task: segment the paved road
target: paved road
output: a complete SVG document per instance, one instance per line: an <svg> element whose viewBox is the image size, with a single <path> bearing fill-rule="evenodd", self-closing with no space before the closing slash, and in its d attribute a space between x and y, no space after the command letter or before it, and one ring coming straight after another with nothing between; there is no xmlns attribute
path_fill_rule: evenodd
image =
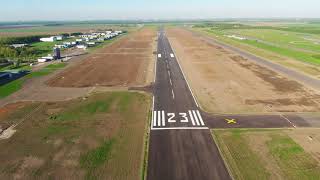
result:
<svg viewBox="0 0 320 180"><path fill-rule="evenodd" d="M152 117L149 153L149 158L147 180L204 180L221 179L226 180L231 179L217 148L213 141L209 130L206 125L201 113L195 101L169 43L163 30L160 30L158 40L158 54L156 71L156 77L154 91L154 109Z"/></svg>
<svg viewBox="0 0 320 180"><path fill-rule="evenodd" d="M264 59L256 56L252 54L240 49L216 40L210 37L202 35L201 33L189 30L191 32L196 36L211 44L219 46L237 53L242 56L248 59L277 72L278 72L284 75L289 78L293 79L314 89L319 90L320 90L320 80L308 76L304 74L287 68L283 66Z"/></svg>

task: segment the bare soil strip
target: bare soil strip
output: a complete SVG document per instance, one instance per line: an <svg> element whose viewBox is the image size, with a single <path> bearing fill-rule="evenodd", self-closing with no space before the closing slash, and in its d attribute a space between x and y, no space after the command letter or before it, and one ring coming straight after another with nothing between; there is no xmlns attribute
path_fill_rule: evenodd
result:
<svg viewBox="0 0 320 180"><path fill-rule="evenodd" d="M60 87L74 87L111 86L123 87L140 86L144 86L151 83L153 72L154 57L153 52L155 48L155 38L156 34L154 29L150 28L144 28L116 42L109 46L99 50L91 55L82 63L78 65L67 69L48 82L49 86Z"/></svg>

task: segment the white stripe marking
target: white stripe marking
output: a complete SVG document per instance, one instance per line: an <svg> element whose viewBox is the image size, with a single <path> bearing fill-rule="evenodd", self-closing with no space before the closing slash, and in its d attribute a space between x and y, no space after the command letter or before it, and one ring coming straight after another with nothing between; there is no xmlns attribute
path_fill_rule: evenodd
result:
<svg viewBox="0 0 320 180"><path fill-rule="evenodd" d="M172 53L169 55L173 58L174 58L174 54Z"/></svg>
<svg viewBox="0 0 320 180"><path fill-rule="evenodd" d="M207 130L210 128L206 127L171 127L171 128L169 127L167 128L154 128L151 130Z"/></svg>
<svg viewBox="0 0 320 180"><path fill-rule="evenodd" d="M158 58L161 58L161 54L158 54Z"/></svg>
<svg viewBox="0 0 320 180"><path fill-rule="evenodd" d="M204 123L201 115L199 111L200 110L197 110L197 114L198 114L201 125L204 126Z"/></svg>
<svg viewBox="0 0 320 180"><path fill-rule="evenodd" d="M150 125L152 129L154 122L154 97L153 95L152 108L152 112L151 123L150 124L152 125Z"/></svg>
<svg viewBox="0 0 320 180"><path fill-rule="evenodd" d="M286 120L295 128L296 128L296 125L289 120L289 119L284 116L285 115L280 114L280 116Z"/></svg>
<svg viewBox="0 0 320 180"><path fill-rule="evenodd" d="M162 111L162 126L165 126L165 113L166 112Z"/></svg>
<svg viewBox="0 0 320 180"><path fill-rule="evenodd" d="M161 111L156 112L158 113L158 125L160 128L161 124Z"/></svg>
<svg viewBox="0 0 320 180"><path fill-rule="evenodd" d="M200 126L200 124L197 116L194 110L192 111L196 121L197 126Z"/></svg>
<svg viewBox="0 0 320 180"><path fill-rule="evenodd" d="M154 111L153 120L153 126L157 126L157 111Z"/></svg>
<svg viewBox="0 0 320 180"><path fill-rule="evenodd" d="M173 90L171 91L172 93L172 98L175 99L175 95Z"/></svg>
<svg viewBox="0 0 320 180"><path fill-rule="evenodd" d="M189 115L193 126L195 126L195 122L191 111L189 109L188 113L189 111Z"/></svg>

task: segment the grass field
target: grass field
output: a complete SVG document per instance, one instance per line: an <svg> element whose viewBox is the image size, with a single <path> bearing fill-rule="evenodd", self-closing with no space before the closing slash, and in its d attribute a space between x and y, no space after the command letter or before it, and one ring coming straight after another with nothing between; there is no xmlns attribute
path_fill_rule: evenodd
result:
<svg viewBox="0 0 320 180"><path fill-rule="evenodd" d="M273 130L251 129L252 130L244 129L236 129L232 130L213 130L212 133L235 179L300 179L320 179L320 166L318 161L308 153L287 134L292 130Z"/></svg>
<svg viewBox="0 0 320 180"><path fill-rule="evenodd" d="M0 141L0 157L2 161L0 164L0 177L7 179L12 179L20 177L27 179L100 179L124 180L127 179L137 180L142 178L142 167L145 129L150 105L150 100L148 96L139 93L121 92L112 92L108 93L96 94L87 97L65 102L29 103L9 113L4 111L0 111L5 113L0 114L0 123L14 124L24 120L20 125L16 127L17 132L9 139Z"/></svg>
<svg viewBox="0 0 320 180"><path fill-rule="evenodd" d="M289 24L288 26L283 25L279 27L271 26L264 26L236 24L210 24L212 25L195 26L193 29L207 34L219 40L237 47L241 48L259 56L282 63L284 66L289 64L284 60L288 59L298 61L318 68L320 64L320 27L316 25L304 25L294 26ZM291 67L302 71L309 74L318 76L320 71L313 68L299 67L293 63ZM241 40L229 37L228 36L233 35L246 38L245 40Z"/></svg>
<svg viewBox="0 0 320 180"><path fill-rule="evenodd" d="M45 67L38 71L31 72L31 73L19 79L13 81L4 85L0 86L0 99L8 96L16 92L22 88L24 82L29 79L43 76L47 75L59 69L63 68L68 64L64 63L59 63L55 64L51 64Z"/></svg>

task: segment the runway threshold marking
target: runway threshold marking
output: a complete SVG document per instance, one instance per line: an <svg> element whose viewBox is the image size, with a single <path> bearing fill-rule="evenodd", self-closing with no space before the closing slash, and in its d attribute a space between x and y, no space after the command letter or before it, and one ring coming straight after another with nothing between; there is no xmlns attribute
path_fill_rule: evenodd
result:
<svg viewBox="0 0 320 180"><path fill-rule="evenodd" d="M151 129L165 128L174 129L176 128L181 129L194 129L192 128L201 129L207 129L207 127L204 127L205 125L202 117L199 111L200 110L190 110L185 113L186 112L174 113L167 113L164 111L153 111L152 116L152 125ZM192 126L189 126L185 127L186 123L188 126L191 121ZM178 127L182 125L185 125L182 127ZM176 125L176 127L173 126Z"/></svg>
<svg viewBox="0 0 320 180"><path fill-rule="evenodd" d="M236 124L237 123L235 119L224 119L226 120L228 124Z"/></svg>

